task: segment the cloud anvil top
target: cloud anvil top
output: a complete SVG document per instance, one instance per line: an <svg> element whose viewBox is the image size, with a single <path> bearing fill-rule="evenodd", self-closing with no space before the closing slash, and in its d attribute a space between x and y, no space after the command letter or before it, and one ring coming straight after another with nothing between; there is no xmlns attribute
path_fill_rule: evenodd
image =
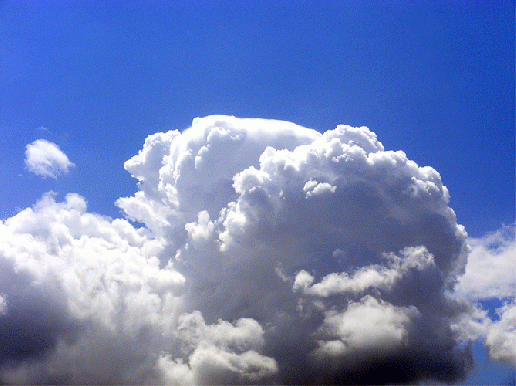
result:
<svg viewBox="0 0 516 386"><path fill-rule="evenodd" d="M61 203L49 192L35 205L0 223L0 381L5 383L190 384L323 384L457 382L465 377L473 364L471 341L483 339L493 359L515 362L514 285L514 227L471 241L449 206L449 193L438 172L430 166L419 166L402 151L387 150L369 128L340 125L323 133L283 121L217 115L194 119L191 126L182 132L175 130L148 135L142 149L123 166L137 180L138 192L115 202L127 218L115 219L88 212L84 197L69 193ZM56 144L39 140L27 146L27 167L38 175L55 178L73 165ZM478 299L504 299L494 320L476 304Z"/></svg>

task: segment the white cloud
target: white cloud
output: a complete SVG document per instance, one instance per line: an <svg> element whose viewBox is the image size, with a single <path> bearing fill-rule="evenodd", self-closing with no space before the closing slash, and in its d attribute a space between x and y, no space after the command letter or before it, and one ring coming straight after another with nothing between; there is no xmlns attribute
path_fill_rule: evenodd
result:
<svg viewBox="0 0 516 386"><path fill-rule="evenodd" d="M484 336L493 349L493 356L504 360L506 350L500 342L507 334L511 313L504 308L500 322L489 322L482 313L476 320L465 318L472 309L468 296L451 296L448 291L459 279L462 293L476 293L459 278L467 268L467 235L448 205L449 193L432 167L420 167L400 151L387 151L369 129L340 126L323 134L288 122L218 116L195 119L190 129L149 135L141 151L124 165L139 182L137 194L116 201L128 218L145 224L135 229L128 220L112 219L88 212L83 198L72 193L59 203L52 194L45 195L37 204L0 223L0 294L8 308L0 317L0 383L156 383L181 384L260 383L413 383L423 380L451 383L465 376L472 354L457 338ZM506 293L505 283L493 293ZM21 346L14 343L25 338L34 335ZM404 372L391 370L403 366Z"/></svg>
<svg viewBox="0 0 516 386"><path fill-rule="evenodd" d="M486 337L486 343L489 348L489 352L491 357L498 360L510 361L516 365L516 305L514 302L510 304L508 303L497 310L501 319L493 323L488 329Z"/></svg>
<svg viewBox="0 0 516 386"><path fill-rule="evenodd" d="M182 357L173 358L171 354L161 356L158 365L164 376L164 382L168 384L210 384L262 382L274 376L278 370L276 360L259 354L256 350L260 350L264 346L263 329L255 320L246 318L239 319L233 324L220 320L216 325L206 325L201 313L197 311L190 314L181 315L176 333L182 344Z"/></svg>
<svg viewBox="0 0 516 386"><path fill-rule="evenodd" d="M419 313L415 307L397 307L368 295L356 302L350 302L344 312L329 311L325 313L325 317L320 334L339 339L337 340L320 340L316 355L325 356L353 355L354 352L363 350L374 351L375 355L382 351L390 352L400 346L408 344L408 333L407 328L411 323L411 319L419 317Z"/></svg>
<svg viewBox="0 0 516 386"><path fill-rule="evenodd" d="M28 168L31 172L44 178L49 177L56 179L59 175L68 173L69 169L75 165L71 162L70 162L66 154L62 152L56 144L43 139L39 139L26 146L25 158L25 162Z"/></svg>
<svg viewBox="0 0 516 386"><path fill-rule="evenodd" d="M161 266L156 256L163 248L162 242L151 237L145 228L135 229L125 220L114 220L86 212L86 204L80 196L71 194L63 203L57 203L52 195L47 195L33 208L26 209L0 224L0 292L7 295L9 308L0 321L4 327L0 336L5 352L0 355L2 365L19 359L23 364L22 368L6 368L2 376L8 382L32 383L31 372L36 371L40 379L48 382L65 377L66 381L82 383L110 383L114 373L125 366L132 366L136 371L141 364L136 361L149 355L143 345L155 346L169 325L173 325L175 304L184 284L184 277L173 269L171 263ZM38 350L49 351L45 360L31 362L34 369L23 376L24 359L38 359ZM25 340L27 335L32 337L34 349L12 349L13 342ZM116 346L123 354L119 360L110 359Z"/></svg>
<svg viewBox="0 0 516 386"><path fill-rule="evenodd" d="M372 265L360 268L351 276L346 272L332 273L324 277L321 282L311 285L313 281L313 277L307 272L303 270L296 274L293 288L296 290L302 290L304 294L326 297L341 293L360 293L369 288L385 289L389 290L405 275L409 273L412 269L423 270L435 266L433 256L423 247L417 248L407 248L402 251L402 258L393 254L384 256L388 261L388 265Z"/></svg>
<svg viewBox="0 0 516 386"><path fill-rule="evenodd" d="M482 339L489 351L489 354L492 359L508 362L512 362L516 366L516 307L513 297L510 302L506 302L503 306L496 309L499 319L493 321L489 317L487 311L473 305L465 312L453 327L457 332L460 338L465 341Z"/></svg>
<svg viewBox="0 0 516 386"><path fill-rule="evenodd" d="M469 238L468 243L471 248L468 258L468 263L465 269L465 273L460 277L455 291L465 297L471 300L477 300L493 298L499 298L514 297L516 293L516 248L515 231L514 226L505 226L499 230L480 238Z"/></svg>
<svg viewBox="0 0 516 386"><path fill-rule="evenodd" d="M7 302L5 298L0 294L0 315L5 315L7 312Z"/></svg>
<svg viewBox="0 0 516 386"><path fill-rule="evenodd" d="M306 182L303 188L303 189L306 193L306 198L317 195L335 193L337 187L333 186L326 182L320 183L316 181L311 180L307 182Z"/></svg>
<svg viewBox="0 0 516 386"><path fill-rule="evenodd" d="M516 365L516 306L514 302L516 291L516 246L514 225L503 227L497 231L480 238L473 238L467 239L471 249L464 274L459 277L452 296L457 299L465 299L471 305L462 316L455 327L460 332L463 339L484 339L491 357L496 360L511 361ZM500 319L493 321L488 317L487 311L481 310L478 302L493 300L504 300L505 304L496 310Z"/></svg>

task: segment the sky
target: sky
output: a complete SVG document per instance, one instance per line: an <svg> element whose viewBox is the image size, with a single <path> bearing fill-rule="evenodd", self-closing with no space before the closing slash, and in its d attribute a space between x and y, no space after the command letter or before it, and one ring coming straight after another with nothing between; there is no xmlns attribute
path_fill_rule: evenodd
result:
<svg viewBox="0 0 516 386"><path fill-rule="evenodd" d="M385 383L423 383L514 384L514 332L516 324L514 242L515 202L515 47L514 2L344 1L175 1L0 1L0 14L0 312L0 323L6 332L0 335L0 383L222 383Z"/></svg>

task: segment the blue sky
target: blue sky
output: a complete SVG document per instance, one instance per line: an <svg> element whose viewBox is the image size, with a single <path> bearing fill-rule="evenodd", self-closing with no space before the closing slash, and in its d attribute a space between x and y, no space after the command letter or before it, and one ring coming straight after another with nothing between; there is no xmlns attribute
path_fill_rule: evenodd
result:
<svg viewBox="0 0 516 386"><path fill-rule="evenodd" d="M438 171L451 196L450 207L456 211L458 221L472 237L479 237L515 222L514 164L515 154L514 2L510 1L434 1L300 1L250 1L147 1L0 1L0 218L5 219L34 204L46 191L56 191L60 202L66 193L75 192L87 199L89 211L121 218L116 199L136 193L136 182L122 165L140 150L148 134L189 127L195 117L217 114L285 120L322 132L343 124L369 127L388 150L402 150L421 166L430 165ZM57 144L75 166L62 176L44 179L30 172L24 163L26 146L39 138ZM469 382L502 382L510 376L510 367L489 362L481 349L476 350L481 365Z"/></svg>

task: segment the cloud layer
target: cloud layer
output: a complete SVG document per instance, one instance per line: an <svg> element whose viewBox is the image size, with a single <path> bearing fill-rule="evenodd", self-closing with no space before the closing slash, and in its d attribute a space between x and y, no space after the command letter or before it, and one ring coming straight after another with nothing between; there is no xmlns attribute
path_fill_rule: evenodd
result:
<svg viewBox="0 0 516 386"><path fill-rule="evenodd" d="M479 298L467 277L477 271L468 264L467 234L448 205L449 194L435 169L419 166L400 151L387 151L369 129L341 125L322 134L287 122L217 116L195 119L188 130L153 134L146 139L143 149L124 166L139 181L136 195L119 199L116 204L126 213L128 220L112 219L87 212L84 198L70 193L62 203L49 193L35 205L0 223L0 381L11 383L164 383L171 384L274 383L400 383L424 380L452 383L464 377L472 362L470 348L461 341L484 337L492 349L492 357L511 360L504 343L515 313L509 304L500 309L501 319L487 331L488 319L471 303ZM510 280L493 291L493 296L510 296ZM479 288L490 292L493 282L487 279ZM128 221L137 221L145 225L137 228Z"/></svg>
<svg viewBox="0 0 516 386"><path fill-rule="evenodd" d="M27 145L25 155L26 155L25 162L29 171L44 178L49 177L56 179L59 175L68 173L69 169L75 165L71 162L70 162L66 154L62 152L56 144L43 139L39 139Z"/></svg>

